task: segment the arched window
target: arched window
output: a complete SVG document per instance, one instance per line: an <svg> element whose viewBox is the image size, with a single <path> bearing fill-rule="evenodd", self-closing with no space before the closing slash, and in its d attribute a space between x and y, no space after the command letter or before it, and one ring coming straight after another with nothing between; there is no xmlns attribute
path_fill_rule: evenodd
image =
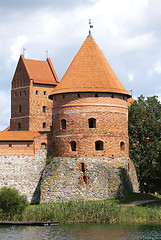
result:
<svg viewBox="0 0 161 240"><path fill-rule="evenodd" d="M96 119L92 118L90 118L89 120L88 118L89 128L96 128Z"/></svg>
<svg viewBox="0 0 161 240"><path fill-rule="evenodd" d="M75 141L71 141L70 143L71 149L71 151L76 151L76 142Z"/></svg>
<svg viewBox="0 0 161 240"><path fill-rule="evenodd" d="M46 122L43 122L43 128L46 128Z"/></svg>
<svg viewBox="0 0 161 240"><path fill-rule="evenodd" d="M46 149L46 143L42 143L41 145L41 149L44 150Z"/></svg>
<svg viewBox="0 0 161 240"><path fill-rule="evenodd" d="M103 141L96 141L95 144L95 150L98 151L103 150Z"/></svg>
<svg viewBox="0 0 161 240"><path fill-rule="evenodd" d="M122 140L122 142L120 142L120 148L121 150L125 150L125 144Z"/></svg>
<svg viewBox="0 0 161 240"><path fill-rule="evenodd" d="M66 121L67 120L63 119L61 121L61 129L66 129Z"/></svg>

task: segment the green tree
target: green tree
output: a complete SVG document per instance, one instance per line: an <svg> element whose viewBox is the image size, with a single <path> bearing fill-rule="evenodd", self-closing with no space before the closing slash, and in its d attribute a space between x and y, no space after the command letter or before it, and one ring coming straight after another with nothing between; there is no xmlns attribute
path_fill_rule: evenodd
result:
<svg viewBox="0 0 161 240"><path fill-rule="evenodd" d="M140 192L161 192L161 104L158 100L157 96L149 97L145 98L141 95L137 100L133 102L129 109L129 148L130 158L134 161L136 168L138 178L140 185Z"/></svg>
<svg viewBox="0 0 161 240"><path fill-rule="evenodd" d="M21 213L28 204L27 197L25 195L21 195L17 189L9 187L2 187L0 190L0 208L6 216L11 217L15 214L17 214Z"/></svg>

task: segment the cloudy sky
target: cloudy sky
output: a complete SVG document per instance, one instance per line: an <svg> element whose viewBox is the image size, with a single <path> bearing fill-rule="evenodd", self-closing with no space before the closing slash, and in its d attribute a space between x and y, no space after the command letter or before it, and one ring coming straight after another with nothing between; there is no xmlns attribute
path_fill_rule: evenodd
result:
<svg viewBox="0 0 161 240"><path fill-rule="evenodd" d="M0 3L0 97L0 107L1 111L0 124L0 131L9 125L10 113L10 99L11 83L19 57L23 52L23 48L27 49L24 52L26 58L38 60L46 60L46 51L48 51L48 55L51 59L60 80L88 34L88 22L90 17L94 26L92 30L92 35L104 54L117 76L128 91L132 90L134 99L142 94L146 96L158 95L161 100L161 0L55 0L1 0Z"/></svg>

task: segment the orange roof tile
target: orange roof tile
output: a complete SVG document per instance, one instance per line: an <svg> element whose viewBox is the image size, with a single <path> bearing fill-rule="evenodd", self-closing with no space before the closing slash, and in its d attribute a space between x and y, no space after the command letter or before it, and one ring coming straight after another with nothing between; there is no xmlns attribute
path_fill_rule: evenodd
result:
<svg viewBox="0 0 161 240"><path fill-rule="evenodd" d="M127 104L129 108L131 105L135 100L136 99L130 98L127 100Z"/></svg>
<svg viewBox="0 0 161 240"><path fill-rule="evenodd" d="M124 94L130 96L128 92L120 82L107 61L102 52L96 43L93 37L87 37L68 69L60 82L52 92L50 96L51 100L54 94L57 94L71 92L107 92Z"/></svg>
<svg viewBox="0 0 161 240"><path fill-rule="evenodd" d="M9 126L2 131L10 131L10 126Z"/></svg>
<svg viewBox="0 0 161 240"><path fill-rule="evenodd" d="M21 57L23 61L27 71L30 78L31 79L32 79L34 83L44 84L48 84L57 85L59 82L57 75L53 66L51 62L50 57L49 59L48 57L46 61L42 61L36 60L25 59L24 55L21 55Z"/></svg>
<svg viewBox="0 0 161 240"><path fill-rule="evenodd" d="M39 132L22 131L0 131L0 141L33 141L35 137L37 137L41 135Z"/></svg>

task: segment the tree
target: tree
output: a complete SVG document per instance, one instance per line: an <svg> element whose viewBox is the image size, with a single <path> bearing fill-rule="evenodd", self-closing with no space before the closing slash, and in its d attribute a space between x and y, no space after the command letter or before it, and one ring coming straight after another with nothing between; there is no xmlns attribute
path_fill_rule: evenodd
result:
<svg viewBox="0 0 161 240"><path fill-rule="evenodd" d="M134 161L136 169L141 192L161 192L161 104L158 100L157 96L149 97L145 98L141 95L137 100L133 102L129 109L129 148L130 158Z"/></svg>
<svg viewBox="0 0 161 240"><path fill-rule="evenodd" d="M25 195L21 195L17 189L9 187L2 187L0 190L0 209L2 209L4 214L6 214L6 216L10 216L11 218L14 214L18 214L21 213L28 204L27 197Z"/></svg>

